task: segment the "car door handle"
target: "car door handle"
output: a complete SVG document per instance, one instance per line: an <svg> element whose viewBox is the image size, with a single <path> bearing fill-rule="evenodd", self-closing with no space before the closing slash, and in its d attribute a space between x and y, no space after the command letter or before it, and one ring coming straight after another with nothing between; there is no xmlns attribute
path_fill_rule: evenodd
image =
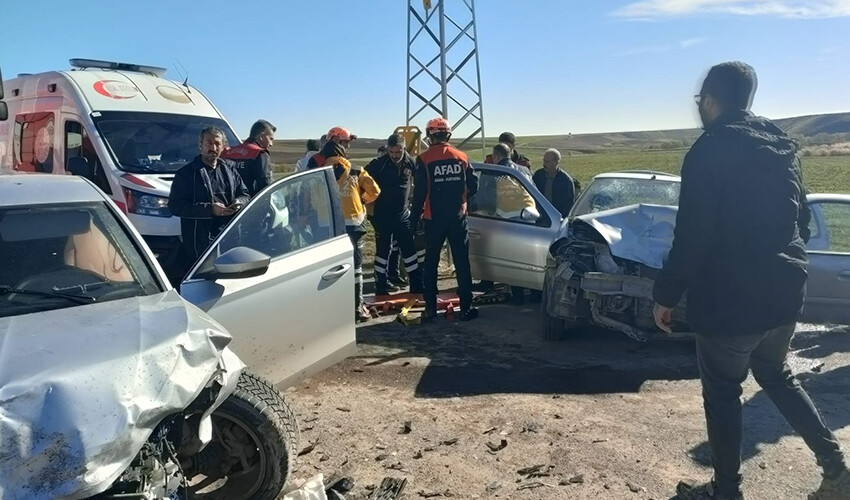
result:
<svg viewBox="0 0 850 500"><path fill-rule="evenodd" d="M843 271L838 274L838 279L841 281L850 281L850 270L846 271Z"/></svg>
<svg viewBox="0 0 850 500"><path fill-rule="evenodd" d="M344 264L335 267L329 270L322 275L322 280L327 281L333 281L339 278L350 270L352 266L349 264Z"/></svg>
<svg viewBox="0 0 850 500"><path fill-rule="evenodd" d="M480 231L473 229L469 229L468 232L468 236L471 238L477 239L480 238L481 234Z"/></svg>

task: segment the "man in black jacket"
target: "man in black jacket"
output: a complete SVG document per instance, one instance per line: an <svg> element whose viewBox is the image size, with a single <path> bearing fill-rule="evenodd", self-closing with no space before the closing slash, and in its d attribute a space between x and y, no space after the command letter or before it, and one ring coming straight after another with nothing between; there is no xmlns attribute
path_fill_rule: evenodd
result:
<svg viewBox="0 0 850 500"><path fill-rule="evenodd" d="M681 483L677 492L682 499L743 499L740 487L742 425L741 412L742 384L751 368L755 378L815 454L824 472L823 486L809 498L826 499L850 499L850 476L837 439L824 423L810 399L792 373L787 362L788 348L804 301L807 259L804 240L808 238L809 211L806 202L796 144L769 120L755 116L749 111L757 84L754 69L736 61L715 66L709 72L696 99L705 130L687 154L682 167L681 196L673 246L654 289L656 323L663 330L670 331L673 310L687 292L688 323L697 334L698 362L701 376L709 442L715 474L713 482L697 486Z"/></svg>
<svg viewBox="0 0 850 500"><path fill-rule="evenodd" d="M387 139L387 153L373 160L364 168L380 187L380 194L374 204L372 221L376 234L376 250L374 267L376 278L376 295L385 295L389 293L388 272L392 256L393 240L397 241L410 281L410 293L423 293L422 274L418 261L410 219L409 202L416 165L415 160L405 149L405 140L401 135L393 134Z"/></svg>
<svg viewBox="0 0 850 500"><path fill-rule="evenodd" d="M248 192L236 168L229 161L219 158L225 146L225 135L219 128L207 127L201 131L199 143L201 154L177 172L171 186L168 207L173 214L181 218L181 234L186 257L192 262L198 259L210 244L233 217L249 200Z"/></svg>
<svg viewBox="0 0 850 500"><path fill-rule="evenodd" d="M248 190L249 195L253 197L272 182L272 177L269 148L273 145L274 135L276 131L276 127L266 120L259 120L251 127L249 139L241 144L227 149L222 153L221 157L233 162Z"/></svg>
<svg viewBox="0 0 850 500"><path fill-rule="evenodd" d="M543 156L543 168L536 171L533 176L533 181L535 185L545 198L551 202L559 212L563 218L566 218L574 202L575 196L575 185L573 180L564 170L560 168L561 154L557 149L548 149Z"/></svg>

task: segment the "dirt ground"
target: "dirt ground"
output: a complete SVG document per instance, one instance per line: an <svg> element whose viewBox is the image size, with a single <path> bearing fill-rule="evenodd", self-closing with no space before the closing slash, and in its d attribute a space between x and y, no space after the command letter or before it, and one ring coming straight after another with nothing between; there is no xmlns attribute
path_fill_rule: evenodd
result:
<svg viewBox="0 0 850 500"><path fill-rule="evenodd" d="M693 343L686 340L661 340L641 345L620 334L596 330L581 331L564 342L545 342L537 339L538 306L493 305L482 308L481 319L468 323L451 323L442 318L434 325L405 327L387 317L358 328L359 354L287 391L299 413L303 447L314 447L299 459L296 477L307 478L321 471L326 477L337 472L353 477L357 487L349 499L363 499L385 476L409 479L404 498L611 499L670 499L680 478L710 478L709 457ZM816 487L820 478L812 455L751 378L745 385L744 487L748 499L800 499ZM850 336L847 329L800 325L794 345L793 364L826 418L844 443L850 444Z"/></svg>

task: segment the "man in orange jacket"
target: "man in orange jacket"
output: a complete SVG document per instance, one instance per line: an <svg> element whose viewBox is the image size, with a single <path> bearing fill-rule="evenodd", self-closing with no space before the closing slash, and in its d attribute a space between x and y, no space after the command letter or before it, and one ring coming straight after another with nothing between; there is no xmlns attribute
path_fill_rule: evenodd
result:
<svg viewBox="0 0 850 500"><path fill-rule="evenodd" d="M448 238L456 270L460 303L460 320L467 321L478 317L478 309L472 306L472 281L469 261L467 207L467 201L477 192L478 182L466 154L450 145L451 126L446 118L434 118L427 123L426 134L431 146L417 158L413 201L411 209L411 227L415 227L421 217L425 221L426 251L424 281L426 308L423 321L433 321L436 315L437 275L441 249Z"/></svg>

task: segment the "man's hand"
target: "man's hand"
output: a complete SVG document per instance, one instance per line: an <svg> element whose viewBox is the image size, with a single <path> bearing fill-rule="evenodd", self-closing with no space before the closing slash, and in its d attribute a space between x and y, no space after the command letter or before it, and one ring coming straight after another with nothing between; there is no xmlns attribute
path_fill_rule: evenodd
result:
<svg viewBox="0 0 850 500"><path fill-rule="evenodd" d="M656 303L653 312L655 323L661 330L669 334L672 334L673 308L669 308Z"/></svg>
<svg viewBox="0 0 850 500"><path fill-rule="evenodd" d="M226 216L234 214L236 212L231 208L226 206L222 203L218 202L214 202L212 206L212 211L214 216Z"/></svg>
<svg viewBox="0 0 850 500"><path fill-rule="evenodd" d="M244 206L241 201L237 201L226 207L229 209L234 213L239 211Z"/></svg>

